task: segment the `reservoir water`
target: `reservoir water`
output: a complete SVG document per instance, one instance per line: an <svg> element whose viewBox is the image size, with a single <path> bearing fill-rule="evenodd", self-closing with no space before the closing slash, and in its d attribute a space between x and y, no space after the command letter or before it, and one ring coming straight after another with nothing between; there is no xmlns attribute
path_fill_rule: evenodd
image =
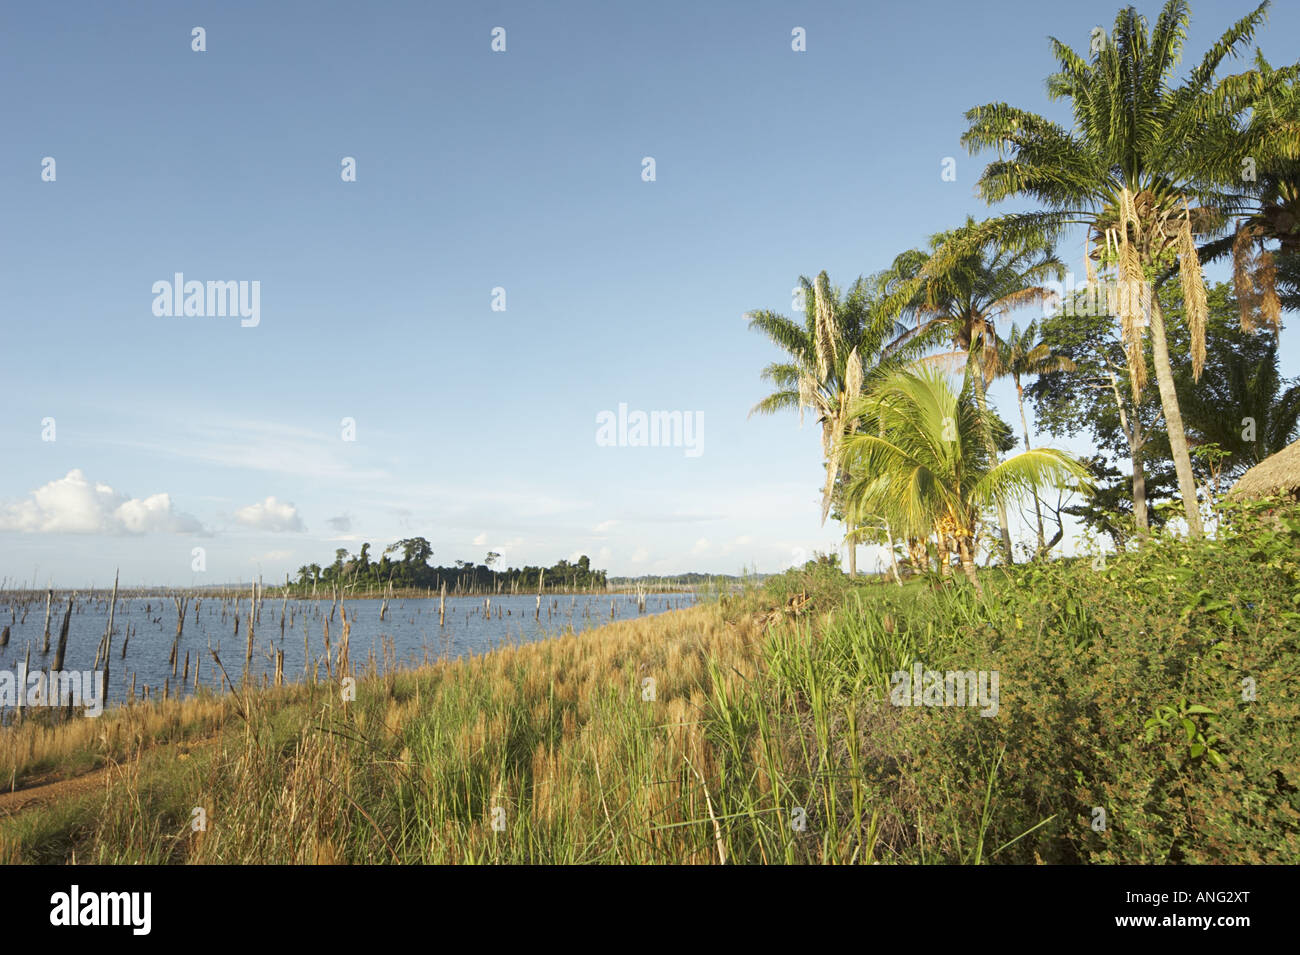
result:
<svg viewBox="0 0 1300 955"><path fill-rule="evenodd" d="M349 599L344 603L350 628L349 656L353 673L359 674L373 662L378 671L482 653L507 644L530 642L640 616L636 596L628 593L544 595L539 616L536 596L492 595L487 613L483 596L447 597L444 624L439 626L439 599L392 598L382 621L380 599ZM129 699L133 674L138 698L148 684L151 697L161 695L166 680L172 695L192 695L197 666L199 686L217 690L224 684L209 649L216 650L231 680L239 686L245 665L250 594L237 598L214 593L190 597L178 651L175 677L169 661L179 615L172 597L165 595L118 597L114 618L107 706ZM282 650L285 682L301 681L314 665L319 680L327 678L325 630L328 621L331 658L337 662L343 630L342 612L330 600L287 600L270 594L262 601L255 625L250 673L257 686L274 679L276 653ZM53 666L68 596L56 593L50 611L50 651L42 654L45 611L44 593L0 594L0 627L10 627L9 643L0 649L0 671L10 671L16 681L30 649L30 673ZM96 653L109 619L109 596L99 593L74 598L63 671L94 670ZM697 597L690 593L645 594L645 616L692 605ZM183 677L188 652L189 677Z"/></svg>

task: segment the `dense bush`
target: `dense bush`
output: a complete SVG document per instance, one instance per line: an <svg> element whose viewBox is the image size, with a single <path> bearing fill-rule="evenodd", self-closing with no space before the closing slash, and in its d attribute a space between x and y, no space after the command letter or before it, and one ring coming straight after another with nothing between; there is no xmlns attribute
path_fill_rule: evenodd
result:
<svg viewBox="0 0 1300 955"><path fill-rule="evenodd" d="M1273 515L1252 504L1223 521L1217 540L1194 542L1168 535L1108 561L1059 561L986 572L983 596L961 583L905 591L881 584L868 599L850 593L841 611L814 634L808 626L771 633L765 651L769 681L749 708L731 707L719 737L746 730L736 711L768 713L747 725L767 752L783 752L778 787L817 807L817 824L843 846L870 841L881 857L902 861L1089 862L1300 862L1300 698L1300 509ZM919 661L928 669L999 672L998 715L982 717L976 708L890 706L889 675ZM758 767L733 764L736 780Z"/></svg>

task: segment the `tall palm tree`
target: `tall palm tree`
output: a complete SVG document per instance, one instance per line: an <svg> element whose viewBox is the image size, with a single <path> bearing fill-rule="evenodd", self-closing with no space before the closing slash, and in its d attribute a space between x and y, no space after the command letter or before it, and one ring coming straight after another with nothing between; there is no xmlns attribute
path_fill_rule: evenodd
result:
<svg viewBox="0 0 1300 955"><path fill-rule="evenodd" d="M748 314L750 327L762 333L787 354L787 360L768 365L761 377L775 386L775 391L753 406L749 415L798 410L801 424L805 410L813 413L819 422L827 473L822 499L822 523L830 513L839 469L832 464L837 439L855 427L849 408L866 384L905 353L885 357L886 348L902 331L897 318L880 309L881 296L876 278L859 277L844 295L831 285L825 270L813 280L800 276L805 308L804 324L772 311L760 310ZM849 541L849 573L856 575L856 542Z"/></svg>
<svg viewBox="0 0 1300 955"><path fill-rule="evenodd" d="M1070 358L1053 353L1049 344L1039 339L1037 322L1031 322L1022 332L1014 322L1005 338L998 340L990 362L989 374L992 378L1011 377L1016 390L1025 448L1029 451L1031 444L1024 403L1024 379L1052 373L1075 371L1076 365ZM1038 494L1033 492L1033 501L1037 525L1038 554L1042 555L1046 549L1044 526Z"/></svg>
<svg viewBox="0 0 1300 955"><path fill-rule="evenodd" d="M1018 308L1045 303L1054 293L1043 282L1064 276L1064 268L1047 241L1035 239L1011 245L989 235L985 226L968 217L965 226L931 237L929 252L912 250L897 257L886 281L892 290L908 295L903 315L911 317L912 326L895 344L918 346L950 345L952 350L931 356L931 360L950 368L968 360L978 369L973 378L975 399L981 410L987 410L988 366L993 357L997 321ZM1009 563L1013 561L1010 533L1004 505L997 504L1004 559ZM996 460L995 444L991 428L982 436L990 456Z"/></svg>
<svg viewBox="0 0 1300 955"><path fill-rule="evenodd" d="M1071 102L1073 129L1001 102L977 107L966 113L971 124L962 141L973 153L993 147L999 154L980 176L979 191L989 203L1024 195L1046 204L1047 210L1002 217L996 224L1007 235L1029 230L1056 235L1072 225L1086 225L1090 279L1094 261L1116 280L1113 294L1135 387L1145 385L1144 331L1150 336L1156 378L1190 534L1203 534L1195 482L1169 358L1164 318L1152 284L1176 263L1192 332L1191 353L1197 379L1204 360L1205 292L1195 237L1221 235L1237 202L1231 194L1207 181L1221 160L1216 150L1231 138L1240 116L1254 104L1259 85L1252 79L1233 76L1215 79L1222 61L1250 43L1270 4L1266 0L1222 34L1181 84L1174 78L1191 14L1186 0L1167 0L1153 27L1130 6L1119 11L1112 31L1087 59L1054 37L1051 43L1061 69L1048 78L1048 96Z"/></svg>
<svg viewBox="0 0 1300 955"><path fill-rule="evenodd" d="M961 391L954 391L944 373L933 366L895 372L855 402L850 413L863 421L863 429L842 438L840 458L852 478L846 488L846 503L857 513L885 513L897 522L897 530L908 537L938 536L941 556L947 553L946 541L953 541L964 574L979 589L974 566L982 513L986 507L1011 504L1026 492L1048 485L1062 486L1072 479L1086 484L1087 470L1067 453L1050 448L1029 449L1001 462L988 452L985 436L990 413L975 401L973 369L968 367Z"/></svg>

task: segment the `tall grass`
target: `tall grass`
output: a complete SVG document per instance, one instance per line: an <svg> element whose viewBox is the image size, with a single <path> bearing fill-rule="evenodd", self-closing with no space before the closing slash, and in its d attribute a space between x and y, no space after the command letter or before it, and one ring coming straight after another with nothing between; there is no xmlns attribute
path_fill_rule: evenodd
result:
<svg viewBox="0 0 1300 955"><path fill-rule="evenodd" d="M288 863L875 863L1297 861L1300 857L1296 699L1300 519L1208 542L1162 541L1095 571L1086 559L987 572L982 595L963 582L862 585L826 569L788 575L704 606L414 670L362 678L350 703L329 684L244 693L243 701L194 701L103 717L178 737L215 725L217 737L180 758L166 745L116 752L105 790L71 805L32 810L0 825L5 858L22 861ZM999 714L988 719L972 708L893 707L887 698L892 675L918 661L928 668L997 670L1002 678ZM71 757L79 739L31 736L24 745ZM1242 701L1243 674L1259 689L1256 701ZM206 830L193 826L195 807L206 813Z"/></svg>

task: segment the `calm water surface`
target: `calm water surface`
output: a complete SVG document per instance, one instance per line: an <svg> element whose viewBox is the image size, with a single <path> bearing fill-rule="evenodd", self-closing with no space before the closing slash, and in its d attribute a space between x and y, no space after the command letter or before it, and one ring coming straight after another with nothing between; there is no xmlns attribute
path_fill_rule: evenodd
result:
<svg viewBox="0 0 1300 955"><path fill-rule="evenodd" d="M635 595L623 594L544 596L539 619L536 615L536 596L494 595L486 617L483 597L448 597L444 627L439 626L438 599L391 599L384 620L380 620L381 599L349 599L345 604L350 625L349 654L354 673L373 663L378 671L482 653L506 644L530 642L639 616ZM197 664L199 685L218 690L223 681L208 649L216 650L232 680L240 682L245 662L249 597L224 599L215 595L191 599L186 615L175 678L168 660L179 614L170 596L118 598L116 607L107 705L129 698L133 674L138 697L146 684L159 695L166 679L172 694L192 695ZM314 665L321 680L326 676L324 628L327 620L333 657L336 661L343 627L341 613L327 600L288 600L281 634L281 598L267 597L261 604L259 621L255 625L251 674L258 684L274 679L275 651L284 651L285 682L301 681ZM0 648L0 669L18 674L30 647L30 672L51 667L68 598L56 593L50 614L51 650L42 655L45 606L44 594L20 602L0 595L0 627L10 627L9 645ZM108 618L108 597L96 594L95 599L75 598L63 670L91 670ZM694 604L694 594L646 594L646 616ZM188 651L189 680L181 680Z"/></svg>

